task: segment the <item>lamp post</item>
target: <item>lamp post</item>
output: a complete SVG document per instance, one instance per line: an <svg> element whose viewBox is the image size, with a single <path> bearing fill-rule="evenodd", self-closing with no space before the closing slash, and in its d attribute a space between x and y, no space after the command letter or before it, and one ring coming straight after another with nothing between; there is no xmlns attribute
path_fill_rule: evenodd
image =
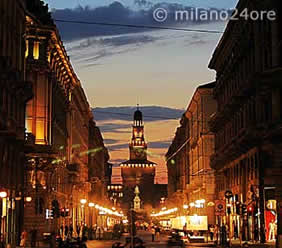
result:
<svg viewBox="0 0 282 248"><path fill-rule="evenodd" d="M89 210L90 214L89 217L90 215L90 219L89 223L92 228L93 223L92 218L93 220L93 207L95 207L95 204L92 202L91 201L88 205L90 209L89 208L90 212Z"/></svg>
<svg viewBox="0 0 282 248"><path fill-rule="evenodd" d="M1 190L0 193L0 198L6 198L7 196L7 192L3 190Z"/></svg>
<svg viewBox="0 0 282 248"><path fill-rule="evenodd" d="M85 208L84 210L85 205L87 202L87 200L85 199L81 199L80 202L82 206L81 205L82 209L82 216L83 224L85 224Z"/></svg>

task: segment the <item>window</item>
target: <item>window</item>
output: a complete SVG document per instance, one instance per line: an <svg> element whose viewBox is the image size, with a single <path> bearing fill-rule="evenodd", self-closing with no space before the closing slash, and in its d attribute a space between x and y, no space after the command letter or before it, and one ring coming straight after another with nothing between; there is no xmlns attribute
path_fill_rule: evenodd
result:
<svg viewBox="0 0 282 248"><path fill-rule="evenodd" d="M40 59L39 58L39 43L40 45L39 41L34 41L33 54L33 58L36 60Z"/></svg>
<svg viewBox="0 0 282 248"><path fill-rule="evenodd" d="M27 58L29 54L29 40L26 40L26 45L25 54L25 58Z"/></svg>

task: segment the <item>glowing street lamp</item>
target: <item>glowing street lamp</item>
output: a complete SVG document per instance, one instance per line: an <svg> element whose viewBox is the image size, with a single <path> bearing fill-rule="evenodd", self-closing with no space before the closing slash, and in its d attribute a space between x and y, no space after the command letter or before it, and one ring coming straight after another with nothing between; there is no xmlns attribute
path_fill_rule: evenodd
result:
<svg viewBox="0 0 282 248"><path fill-rule="evenodd" d="M184 209L188 209L190 207L186 204L184 205L183 206Z"/></svg>
<svg viewBox="0 0 282 248"><path fill-rule="evenodd" d="M6 198L7 196L7 192L5 191L0 191L0 198Z"/></svg>
<svg viewBox="0 0 282 248"><path fill-rule="evenodd" d="M85 203L86 205L87 201L86 199L82 199L81 198L80 203L84 205Z"/></svg>
<svg viewBox="0 0 282 248"><path fill-rule="evenodd" d="M94 207L95 205L95 204L91 202L87 205L90 207Z"/></svg>
<svg viewBox="0 0 282 248"><path fill-rule="evenodd" d="M32 201L32 197L25 197L25 201L27 202L31 202Z"/></svg>

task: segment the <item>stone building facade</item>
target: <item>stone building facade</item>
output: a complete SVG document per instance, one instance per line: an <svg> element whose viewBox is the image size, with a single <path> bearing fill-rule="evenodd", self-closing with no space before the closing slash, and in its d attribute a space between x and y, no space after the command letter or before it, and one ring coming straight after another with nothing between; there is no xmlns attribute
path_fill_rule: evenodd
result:
<svg viewBox="0 0 282 248"><path fill-rule="evenodd" d="M94 117L80 81L74 71L57 29L48 11L48 7L41 0L28 1L26 16L26 50L25 54L26 62L26 77L32 83L34 96L27 104L26 113L26 129L29 140L25 147L27 162L26 161L25 195L31 197L31 201L25 203L24 227L28 232L36 230L39 243L43 238L43 233L54 232L64 236L65 227L73 226L74 236L78 235L82 225L91 223L89 204L91 195L94 177L96 172L89 174L90 170L98 166L93 159L97 155L94 150L96 146L95 142L98 140L103 148L103 159L101 168L107 164L107 151L101 139L101 135L97 133L97 128L94 121ZM100 191L105 192L105 185Z"/></svg>
<svg viewBox="0 0 282 248"><path fill-rule="evenodd" d="M276 1L259 2L245 1L239 1L237 8L239 12L246 8L250 11L255 10L259 11L275 9L277 18L273 22L267 18L255 21L242 19L229 22L209 64L209 68L216 70L217 74L214 96L218 104L218 108L210 123L211 129L215 134L215 152L211 160L212 168L216 170L217 198L225 200L228 206L225 216L217 221L229 224L231 237L239 238L236 234L241 233L243 240L259 240L263 242L269 239L269 223L273 221L278 224L278 234L282 233L281 211L277 207L281 201L281 177L282 173L281 154L282 149L281 136L281 119L282 115L281 106L281 65L282 61L281 52L281 25L281 8ZM231 192L231 199L224 196L226 191ZM247 211L242 211L242 207Z"/></svg>
<svg viewBox="0 0 282 248"><path fill-rule="evenodd" d="M198 87L192 97L187 109L181 118L180 125L177 129L174 139L166 155L168 174L168 199L166 202L172 207L176 206L181 210L185 205L187 210L181 213L188 215L194 215L207 216L208 224L215 224L214 203L215 184L214 173L210 166L210 157L214 151L214 135L210 130L208 124L210 117L216 110L216 102L213 98L213 89L216 83L209 83Z"/></svg>
<svg viewBox="0 0 282 248"><path fill-rule="evenodd" d="M167 202L170 202L171 207L175 207L175 203L179 207L181 207L188 202L188 196L186 193L186 186L189 181L189 168L188 145L187 143L189 131L188 126L188 120L184 113L180 121L180 127L177 128L174 138L170 146L166 155L168 174L168 198Z"/></svg>
<svg viewBox="0 0 282 248"><path fill-rule="evenodd" d="M193 215L195 214L208 217L208 224L215 224L214 200L215 186L214 172L211 168L210 163L210 158L214 151L214 135L210 130L208 123L210 117L216 110L216 102L213 98L213 90L216 83L209 83L198 87L195 92L185 113L185 115L188 120L188 131L189 129L188 140L189 174L189 179L186 186L186 192L188 193L189 205L189 215Z"/></svg>
<svg viewBox="0 0 282 248"><path fill-rule="evenodd" d="M14 247L19 244L20 233L23 223L23 207L24 201L22 194L24 183L24 154L23 146L25 141L25 107L28 100L32 98L32 91L31 84L26 81L24 67L24 60L25 44L24 40L25 28L25 5L24 1L16 0L0 0L0 11L1 15L0 20L0 83L0 240L6 244L10 244Z"/></svg>

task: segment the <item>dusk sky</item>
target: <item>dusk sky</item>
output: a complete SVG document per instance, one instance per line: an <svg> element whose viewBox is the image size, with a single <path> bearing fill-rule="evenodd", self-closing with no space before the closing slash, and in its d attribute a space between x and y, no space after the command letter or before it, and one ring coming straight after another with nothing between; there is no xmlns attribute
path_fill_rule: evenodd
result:
<svg viewBox="0 0 282 248"><path fill-rule="evenodd" d="M92 108L100 107L100 111L117 112L124 111L131 115L135 109L130 108L120 108L124 106L136 106L137 102L142 106L154 106L146 110L149 116L155 115L165 117L160 120L145 120L145 131L146 139L149 144L149 159L158 163L158 178L165 178L165 163L164 156L179 124L179 119L187 106L194 91L197 86L214 80L215 73L209 70L207 66L214 50L222 34L188 32L156 29L152 30L92 25L57 23L63 40L72 63L81 81ZM221 8L230 9L235 7L237 0L164 0L160 1L132 0L122 0L114 3L110 0L46 0L53 12L53 17L56 19L141 25L152 25L198 29L223 31L226 23L213 21L201 23L175 23L171 20L167 23L156 23L150 15L155 7L164 6L169 10L176 6L188 7ZM107 119L94 111L95 118L102 131L105 142L110 151L111 161L115 163L128 159L128 142L130 138L131 116L125 121L116 114ZM168 117L163 109L156 106L167 107L175 112Z"/></svg>

